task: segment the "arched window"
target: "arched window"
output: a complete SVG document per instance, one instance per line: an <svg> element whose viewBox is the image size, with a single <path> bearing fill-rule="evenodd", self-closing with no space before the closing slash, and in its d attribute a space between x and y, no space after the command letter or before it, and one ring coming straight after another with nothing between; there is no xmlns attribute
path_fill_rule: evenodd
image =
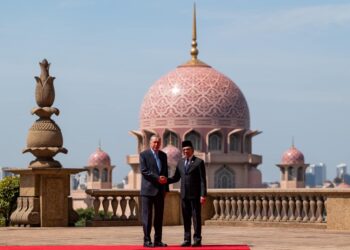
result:
<svg viewBox="0 0 350 250"><path fill-rule="evenodd" d="M294 174L295 171L293 167L288 167L288 180L293 180L295 176L295 172Z"/></svg>
<svg viewBox="0 0 350 250"><path fill-rule="evenodd" d="M221 151L222 147L222 137L221 133L217 132L214 133L209 135L209 151Z"/></svg>
<svg viewBox="0 0 350 250"><path fill-rule="evenodd" d="M107 168L104 168L102 171L102 182L107 182L108 180L108 172Z"/></svg>
<svg viewBox="0 0 350 250"><path fill-rule="evenodd" d="M240 150L240 138L239 134L231 134L230 137L230 151L234 151L239 152Z"/></svg>
<svg viewBox="0 0 350 250"><path fill-rule="evenodd" d="M93 171L93 181L99 181L100 177L99 170L96 168L94 168Z"/></svg>
<svg viewBox="0 0 350 250"><path fill-rule="evenodd" d="M179 143L178 144L179 140L177 134L171 131L169 131L164 134L164 146L171 145L172 145L176 147L178 147Z"/></svg>
<svg viewBox="0 0 350 250"><path fill-rule="evenodd" d="M303 167L299 167L297 173L297 181L304 181L304 172Z"/></svg>
<svg viewBox="0 0 350 250"><path fill-rule="evenodd" d="M200 151L202 147L201 146L201 138L200 134L195 131L192 131L185 136L185 140L190 140L192 142L194 149L195 150Z"/></svg>
<svg viewBox="0 0 350 250"><path fill-rule="evenodd" d="M217 171L216 171L214 179L215 180L214 187L217 188L235 188L235 175L234 171L230 169L225 166L224 166Z"/></svg>

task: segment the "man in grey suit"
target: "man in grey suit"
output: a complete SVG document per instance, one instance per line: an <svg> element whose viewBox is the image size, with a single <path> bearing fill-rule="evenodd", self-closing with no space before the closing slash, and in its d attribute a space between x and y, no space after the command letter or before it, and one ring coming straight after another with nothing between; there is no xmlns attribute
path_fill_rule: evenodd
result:
<svg viewBox="0 0 350 250"><path fill-rule="evenodd" d="M169 189L167 182L168 174L167 155L159 149L161 145L161 138L157 135L153 135L150 139L150 148L140 153L140 171L142 176L141 181L141 193L142 215L142 220L144 236L144 247L165 247L168 245L162 242L162 229L165 193L169 191ZM154 209L154 219L153 224L155 232L154 237L154 245L151 240L151 235L153 211Z"/></svg>
<svg viewBox="0 0 350 250"><path fill-rule="evenodd" d="M201 233L201 204L205 204L207 192L206 175L204 161L194 155L194 150L191 141L182 141L182 148L184 157L178 162L174 176L168 179L169 184L179 181L181 177L181 188L180 186L181 196L182 211L184 226L184 242L180 245L183 247L191 246L191 220L193 220L194 233L193 236L193 247L200 247L202 238Z"/></svg>

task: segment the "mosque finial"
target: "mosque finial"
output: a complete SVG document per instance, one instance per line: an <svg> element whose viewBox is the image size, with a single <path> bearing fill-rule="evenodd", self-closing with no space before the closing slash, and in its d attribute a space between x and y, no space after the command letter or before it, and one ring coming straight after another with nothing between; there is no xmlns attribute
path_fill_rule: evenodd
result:
<svg viewBox="0 0 350 250"><path fill-rule="evenodd" d="M194 2L193 9L193 13L192 32L192 39L190 55L191 53L191 60L184 64L179 67L193 66L210 67L210 66L201 61L197 59L199 52L197 46L197 34L196 15L196 5Z"/></svg>
<svg viewBox="0 0 350 250"><path fill-rule="evenodd" d="M197 40L196 23L196 5L194 2L193 9L193 19L192 36L192 45L191 52L192 60L197 60L197 57L199 52L197 46Z"/></svg>
<svg viewBox="0 0 350 250"><path fill-rule="evenodd" d="M99 139L99 144L98 142L99 146L100 151L101 149L101 139Z"/></svg>
<svg viewBox="0 0 350 250"><path fill-rule="evenodd" d="M292 147L294 148L295 147L294 140L294 136L292 136Z"/></svg>

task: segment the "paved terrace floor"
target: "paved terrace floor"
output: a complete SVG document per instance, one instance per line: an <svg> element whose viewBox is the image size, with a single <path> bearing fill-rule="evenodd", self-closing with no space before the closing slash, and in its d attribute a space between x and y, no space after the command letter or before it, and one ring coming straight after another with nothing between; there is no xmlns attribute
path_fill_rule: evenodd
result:
<svg viewBox="0 0 350 250"><path fill-rule="evenodd" d="M212 226L203 226L203 244L248 244L252 250L263 250L267 249L272 250L284 250L291 249L295 250L324 249L345 249L350 250L350 231L333 231L322 229L284 228L262 227L244 227ZM56 228L20 228L16 227L4 228L0 228L0 245L133 245L142 243L142 229L139 225L134 227L90 227ZM163 241L171 245L176 245L182 243L183 234L183 230L182 226L167 226L163 228Z"/></svg>

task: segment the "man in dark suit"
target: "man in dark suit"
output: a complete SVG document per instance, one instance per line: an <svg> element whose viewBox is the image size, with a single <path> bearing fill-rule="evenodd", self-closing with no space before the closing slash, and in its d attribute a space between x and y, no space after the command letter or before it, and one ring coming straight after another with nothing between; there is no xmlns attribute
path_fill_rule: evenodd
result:
<svg viewBox="0 0 350 250"><path fill-rule="evenodd" d="M142 176L141 183L141 191L142 219L144 235L144 247L166 247L168 244L162 243L162 229L165 193L169 191L169 189L167 182L168 174L167 155L159 149L161 145L161 138L157 135L153 135L150 139L150 148L144 151L140 155L140 171ZM154 237L154 245L151 240L151 235L153 211L154 209L154 219L153 224L155 232Z"/></svg>
<svg viewBox="0 0 350 250"><path fill-rule="evenodd" d="M204 161L194 155L194 150L191 141L182 141L182 148L184 157L178 163L174 176L168 179L169 184L179 181L181 177L181 187L180 187L182 203L182 211L184 227L184 241L181 245L182 247L191 246L191 219L193 220L194 234L192 247L200 247L202 238L201 233L201 204L205 204L207 192L206 183L206 175Z"/></svg>

